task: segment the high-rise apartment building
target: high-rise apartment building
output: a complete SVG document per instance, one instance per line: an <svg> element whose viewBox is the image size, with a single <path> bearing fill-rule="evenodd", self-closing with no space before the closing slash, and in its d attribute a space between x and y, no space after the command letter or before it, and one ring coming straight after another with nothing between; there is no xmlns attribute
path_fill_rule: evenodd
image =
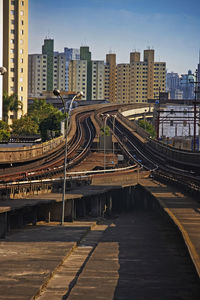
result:
<svg viewBox="0 0 200 300"><path fill-rule="evenodd" d="M160 92L165 92L166 86L166 63L162 62L154 62L154 50L150 49L144 51L144 59L142 62L140 59L140 52L134 52L130 54L130 91L131 89L130 96L130 103L139 102L137 103L145 102L149 99L158 99Z"/></svg>
<svg viewBox="0 0 200 300"><path fill-rule="evenodd" d="M65 87L66 91L69 91L69 61L74 60L80 60L80 49L70 48L65 47L64 50L64 51L66 58L66 82Z"/></svg>
<svg viewBox="0 0 200 300"><path fill-rule="evenodd" d="M0 67L4 66L3 65L3 0L0 0ZM2 118L2 113L3 97L3 79L1 73L0 76L0 121Z"/></svg>
<svg viewBox="0 0 200 300"><path fill-rule="evenodd" d="M127 98L127 103L139 103L146 102L150 99L158 99L160 92L165 92L166 86L166 64L163 62L154 62L154 50L150 49L148 50L144 50L144 59L145 60L141 61L139 52L134 52L130 53L130 83L129 90L130 96L128 99L127 88L123 87L121 96L118 92L117 95L117 102L124 102L123 96ZM117 75L117 85L123 86L125 83L128 87L128 78L127 74L128 70L128 65L124 74L126 74L126 80L124 83L124 78L122 79L118 78L118 72Z"/></svg>
<svg viewBox="0 0 200 300"><path fill-rule="evenodd" d="M120 99L120 103L129 103L130 101L130 64L118 64L117 67L117 100Z"/></svg>
<svg viewBox="0 0 200 300"><path fill-rule="evenodd" d="M66 57L65 53L62 53L54 52L53 63L53 89L60 89L58 90L63 91L65 90L66 78L66 74L65 70L66 66ZM48 70L47 72L47 77L48 75Z"/></svg>
<svg viewBox="0 0 200 300"><path fill-rule="evenodd" d="M44 45L42 47L42 54L46 55L47 57L47 89L48 91L52 91L53 89L53 83L54 79L53 76L54 58L54 40L52 39L45 39L44 41Z"/></svg>
<svg viewBox="0 0 200 300"><path fill-rule="evenodd" d="M14 93L18 95L18 99L22 102L23 106L22 110L19 110L16 116L10 113L10 119L15 117L19 118L23 114L27 113L28 75L28 0L4 0L3 4L3 65L7 68L7 72L3 78L3 90L10 95Z"/></svg>
<svg viewBox="0 0 200 300"><path fill-rule="evenodd" d="M88 99L87 96L87 69L88 63L87 65L87 60L73 60L69 62L69 90L72 91L76 92L81 91L83 92L83 95L82 99L84 100Z"/></svg>
<svg viewBox="0 0 200 300"><path fill-rule="evenodd" d="M87 98L85 99L90 100L92 99L92 66L91 57L91 53L88 46L84 46L80 47L80 60L84 60L87 61Z"/></svg>
<svg viewBox="0 0 200 300"><path fill-rule="evenodd" d="M33 54L28 56L28 96L31 97L38 97L43 91L47 91L47 55L39 54Z"/></svg>
<svg viewBox="0 0 200 300"><path fill-rule="evenodd" d="M36 97L41 95L45 91L52 91L56 88L64 92L66 83L66 74L65 70L66 66L66 57L65 53L53 52L53 59L52 61L53 40L45 40L42 48L42 52L46 52L46 54L35 54L29 55L28 63L29 68L28 73L28 93L29 97Z"/></svg>
<svg viewBox="0 0 200 300"><path fill-rule="evenodd" d="M104 61L92 61L92 96L91 100L103 100L105 99L104 90L105 74L105 70Z"/></svg>
<svg viewBox="0 0 200 300"><path fill-rule="evenodd" d="M105 75L105 100L112 102L110 103L115 103L116 101L116 86L117 80L116 73L117 75L116 68L116 54L107 54L106 56Z"/></svg>

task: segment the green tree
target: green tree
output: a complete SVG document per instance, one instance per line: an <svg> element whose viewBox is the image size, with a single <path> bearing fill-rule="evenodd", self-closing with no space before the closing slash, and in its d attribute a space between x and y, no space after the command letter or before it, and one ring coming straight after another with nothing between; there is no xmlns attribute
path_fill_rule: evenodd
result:
<svg viewBox="0 0 200 300"><path fill-rule="evenodd" d="M13 124L11 125L12 131L13 134L20 135L33 135L38 134L38 131L39 127L37 123L33 120L32 120L30 116L26 115L27 116L23 116L19 119L13 120Z"/></svg>
<svg viewBox="0 0 200 300"><path fill-rule="evenodd" d="M22 109L23 107L23 106L22 102L18 100L18 96L15 94L10 95L10 96L6 93L4 93L3 96L3 120L8 123L8 117L9 111L14 111L12 112L17 113L19 109Z"/></svg>
<svg viewBox="0 0 200 300"><path fill-rule="evenodd" d="M106 125L104 130L104 127L101 127L100 130L100 134L103 136L105 133L105 136L109 136L110 134L110 128L107 126ZM105 131L105 132L104 133L104 131Z"/></svg>
<svg viewBox="0 0 200 300"><path fill-rule="evenodd" d="M150 135L153 139L154 138L156 137L156 132L154 126L152 124L145 120L139 120L138 125L142 128L146 130Z"/></svg>
<svg viewBox="0 0 200 300"><path fill-rule="evenodd" d="M33 120L38 124L40 133L42 137L43 141L53 137L51 133L54 132L55 137L60 135L60 123L64 118L64 114L52 105L45 102L47 101L43 99L41 100L35 99L34 102L29 111L29 114L32 120Z"/></svg>
<svg viewBox="0 0 200 300"><path fill-rule="evenodd" d="M9 127L7 123L3 121L0 121L0 141L8 141L10 137L10 132Z"/></svg>
<svg viewBox="0 0 200 300"><path fill-rule="evenodd" d="M50 138L59 136L60 135L61 123L62 119L63 121L63 114L59 111L55 112L57 113L52 113L46 118L41 121L39 127L42 138L42 140L46 140Z"/></svg>

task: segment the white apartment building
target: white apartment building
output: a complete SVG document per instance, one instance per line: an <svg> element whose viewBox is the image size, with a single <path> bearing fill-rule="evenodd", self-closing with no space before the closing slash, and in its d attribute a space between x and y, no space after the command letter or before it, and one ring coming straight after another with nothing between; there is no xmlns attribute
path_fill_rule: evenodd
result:
<svg viewBox="0 0 200 300"><path fill-rule="evenodd" d="M60 89L58 90L63 91L65 90L66 78L66 55L63 53L54 52L53 72L53 89Z"/></svg>
<svg viewBox="0 0 200 300"><path fill-rule="evenodd" d="M36 97L41 96L42 92L47 91L47 55L45 54L33 54L28 56L28 93L29 97ZM64 53L59 53L55 52L54 54L53 67L53 89L58 89L62 91L66 90L65 89L65 81L66 77L65 74L65 70L66 58Z"/></svg>
<svg viewBox="0 0 200 300"><path fill-rule="evenodd" d="M104 61L92 61L92 100L104 100L105 98L104 90L105 74L105 70Z"/></svg>
<svg viewBox="0 0 200 300"><path fill-rule="evenodd" d="M41 54L33 54L28 56L28 96L31 97L36 97L40 96L41 93L47 90L47 55Z"/></svg>
<svg viewBox="0 0 200 300"><path fill-rule="evenodd" d="M85 60L73 60L69 62L69 90L75 92L82 91L83 93L82 101L87 99L87 61Z"/></svg>

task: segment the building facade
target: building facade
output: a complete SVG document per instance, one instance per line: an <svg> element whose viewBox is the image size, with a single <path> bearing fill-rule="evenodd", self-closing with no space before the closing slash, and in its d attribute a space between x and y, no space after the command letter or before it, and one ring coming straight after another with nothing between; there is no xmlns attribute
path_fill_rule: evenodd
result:
<svg viewBox="0 0 200 300"><path fill-rule="evenodd" d="M105 98L104 90L105 74L105 70L104 61L92 61L92 96L91 100L104 100Z"/></svg>
<svg viewBox="0 0 200 300"><path fill-rule="evenodd" d="M82 101L87 99L87 69L88 63L87 65L87 60L73 60L69 62L69 90L75 92L82 91L83 93Z"/></svg>
<svg viewBox="0 0 200 300"><path fill-rule="evenodd" d="M58 89L61 91L65 91L66 79L66 57L65 53L62 53L54 52L53 63L53 89ZM48 72L47 75L48 77Z"/></svg>
<svg viewBox="0 0 200 300"><path fill-rule="evenodd" d="M105 100L106 100L112 103L116 103L116 99L117 91L116 92L117 84L117 77L116 58L116 54L111 53L106 55L105 75Z"/></svg>
<svg viewBox="0 0 200 300"><path fill-rule="evenodd" d="M3 48L3 65L7 68L7 72L3 78L3 90L8 93L8 95L14 94L18 95L18 100L22 101L23 107L17 113L17 115L10 114L9 118L11 119L16 117L19 118L23 114L27 114L27 106L28 84L28 0L24 1L20 0L3 0L3 41L4 39Z"/></svg>
<svg viewBox="0 0 200 300"><path fill-rule="evenodd" d="M130 53L130 64L118 64L117 67L116 94L116 98L118 103L139 103L146 102L150 99L158 99L160 92L165 92L166 86L166 64L163 62L154 62L154 50L144 50L144 59L142 62L140 59L140 52L134 52Z"/></svg>
<svg viewBox="0 0 200 300"><path fill-rule="evenodd" d="M0 67L4 66L3 65L3 0L0 0ZM3 77L0 73L0 120L2 120L2 116L3 100Z"/></svg>
<svg viewBox="0 0 200 300"><path fill-rule="evenodd" d="M54 80L53 68L54 66L54 40L52 39L45 39L44 41L44 45L42 47L42 54L46 55L47 57L47 89L48 91L52 91L53 90Z"/></svg>
<svg viewBox="0 0 200 300"><path fill-rule="evenodd" d="M120 103L130 103L130 64L118 64L117 67L117 86L116 90L117 94L117 99L120 99Z"/></svg>
<svg viewBox="0 0 200 300"><path fill-rule="evenodd" d="M70 48L65 47L64 50L64 51L66 58L66 81L65 90L68 91L69 91L69 61L74 60L80 60L80 49Z"/></svg>
<svg viewBox="0 0 200 300"><path fill-rule="evenodd" d="M47 55L39 54L33 54L28 56L28 96L31 97L38 97L43 91L47 91Z"/></svg>

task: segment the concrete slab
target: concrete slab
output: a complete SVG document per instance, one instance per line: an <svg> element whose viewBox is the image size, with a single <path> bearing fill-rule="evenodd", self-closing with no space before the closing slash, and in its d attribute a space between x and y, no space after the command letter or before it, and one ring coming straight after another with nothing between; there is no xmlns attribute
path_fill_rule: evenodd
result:
<svg viewBox="0 0 200 300"><path fill-rule="evenodd" d="M67 223L63 227L56 223L50 224L41 223L39 226L28 226L22 230L16 230L6 237L6 239L0 242L0 264L1 268L0 281L0 299L31 299L40 289L42 285L49 280L53 273L77 245L77 243L81 240L91 227L95 225L95 222L75 223Z"/></svg>

